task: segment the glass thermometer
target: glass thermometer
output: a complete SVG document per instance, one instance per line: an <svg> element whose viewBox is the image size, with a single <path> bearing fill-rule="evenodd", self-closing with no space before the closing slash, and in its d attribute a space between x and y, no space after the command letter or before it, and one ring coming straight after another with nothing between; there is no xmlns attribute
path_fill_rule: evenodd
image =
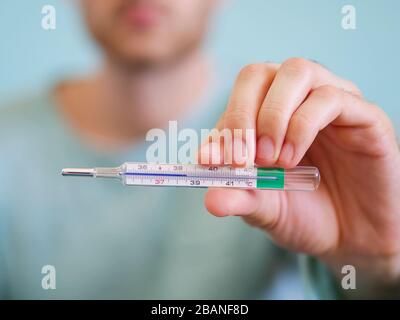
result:
<svg viewBox="0 0 400 320"><path fill-rule="evenodd" d="M249 167L243 168L235 168L227 166L212 166L173 164L160 164L138 163L127 162L118 167L112 168L66 168L62 170L62 176L80 176L100 178L113 178L121 180L124 185L141 186L163 186L186 187L216 187L231 188L254 189L269 189L293 191L313 191L318 188L320 181L320 177L319 170L315 167L305 166L301 166L290 169L274 168Z"/></svg>

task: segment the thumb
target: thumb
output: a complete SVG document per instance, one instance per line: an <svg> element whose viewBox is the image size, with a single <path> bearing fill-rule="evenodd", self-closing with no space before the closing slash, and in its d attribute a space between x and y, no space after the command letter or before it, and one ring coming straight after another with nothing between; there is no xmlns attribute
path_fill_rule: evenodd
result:
<svg viewBox="0 0 400 320"><path fill-rule="evenodd" d="M318 256L326 253L331 250L337 241L338 234L336 216L329 210L320 210L323 204L320 198L310 194L301 193L291 194L284 192L269 190L216 189L209 189L205 198L205 206L210 213L218 217L235 216L241 216L248 224L265 230L277 244L288 249Z"/></svg>
<svg viewBox="0 0 400 320"><path fill-rule="evenodd" d="M279 193L267 190L258 191L254 190L210 188L207 193L205 199L205 205L208 211L217 217L234 216L239 216L243 217L245 221L254 226L262 228L268 231L272 230L279 219L279 215L281 214Z"/></svg>

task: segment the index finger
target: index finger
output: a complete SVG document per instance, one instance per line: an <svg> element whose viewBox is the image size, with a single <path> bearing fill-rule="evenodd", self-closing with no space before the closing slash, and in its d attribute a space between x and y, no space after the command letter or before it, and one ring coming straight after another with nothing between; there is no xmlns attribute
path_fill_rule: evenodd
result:
<svg viewBox="0 0 400 320"><path fill-rule="evenodd" d="M272 83L278 68L277 64L258 63L260 64L251 64L244 67L240 72L237 78L222 121L223 129L227 129L231 131L232 136L231 145L227 144L224 145L224 155L226 160L232 160L233 165L240 164L238 160L238 154L235 149L237 143L241 143L243 148L246 152L247 159L253 164L255 157L255 140L256 120L259 109ZM236 132L241 133L241 141L237 141L233 136ZM248 137L247 135L250 131L253 134ZM246 134L246 139L242 139Z"/></svg>

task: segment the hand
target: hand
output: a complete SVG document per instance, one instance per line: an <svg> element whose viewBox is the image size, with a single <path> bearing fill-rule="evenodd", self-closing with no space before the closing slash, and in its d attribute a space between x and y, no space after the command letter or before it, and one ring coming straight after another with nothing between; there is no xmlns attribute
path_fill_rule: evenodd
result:
<svg viewBox="0 0 400 320"><path fill-rule="evenodd" d="M400 274L400 153L396 142L394 130L388 118L381 109L365 100L355 85L332 74L317 63L293 57L282 64L252 64L242 69L238 76L226 110L216 128L243 129L252 128L256 130L256 147L253 153L249 152L248 156L253 157L257 165L290 168L300 165L312 165L319 168L322 179L318 192L287 192L263 190L209 189L205 199L206 208L216 216L242 216L247 223L265 229L276 243L286 248L318 257L336 269L346 264L351 264L370 278L391 280ZM224 161L218 156L218 162Z"/></svg>

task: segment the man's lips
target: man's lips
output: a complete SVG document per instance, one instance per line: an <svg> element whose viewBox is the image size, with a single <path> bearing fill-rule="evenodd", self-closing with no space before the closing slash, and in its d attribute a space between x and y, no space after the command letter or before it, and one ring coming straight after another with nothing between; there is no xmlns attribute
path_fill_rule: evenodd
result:
<svg viewBox="0 0 400 320"><path fill-rule="evenodd" d="M161 8L155 6L149 5L131 5L123 10L122 15L125 21L126 21L132 26L140 28L145 28L153 26L157 24L161 18L162 12Z"/></svg>

